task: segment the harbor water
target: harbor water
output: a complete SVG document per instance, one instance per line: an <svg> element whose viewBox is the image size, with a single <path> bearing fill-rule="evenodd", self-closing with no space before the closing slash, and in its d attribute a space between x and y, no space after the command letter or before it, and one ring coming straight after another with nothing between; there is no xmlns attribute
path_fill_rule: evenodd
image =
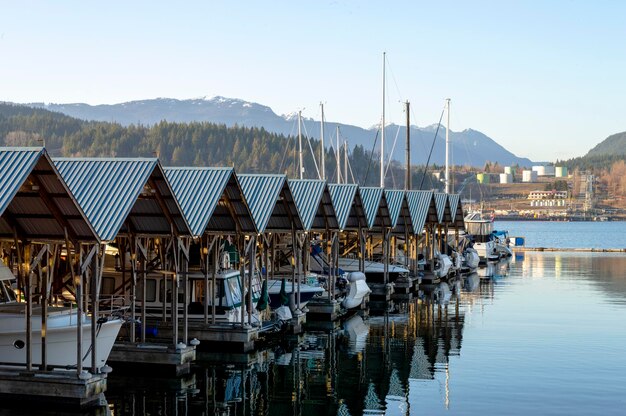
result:
<svg viewBox="0 0 626 416"><path fill-rule="evenodd" d="M626 407L626 329L626 256L619 253L555 253L527 252L495 267L495 275L488 278L472 275L451 283L425 287L420 299L400 306L397 312L363 320L357 315L336 331L314 331L248 356L210 356L202 358L188 377L172 379L115 373L110 375L106 412L117 415L177 414L182 415L336 415L384 414L391 415L435 414L454 415L526 415L531 414L576 415L598 414L621 415Z"/></svg>
<svg viewBox="0 0 626 416"><path fill-rule="evenodd" d="M510 237L525 237L527 247L564 248L626 249L626 222L591 222L527 221L499 221L494 221L494 230L508 230Z"/></svg>

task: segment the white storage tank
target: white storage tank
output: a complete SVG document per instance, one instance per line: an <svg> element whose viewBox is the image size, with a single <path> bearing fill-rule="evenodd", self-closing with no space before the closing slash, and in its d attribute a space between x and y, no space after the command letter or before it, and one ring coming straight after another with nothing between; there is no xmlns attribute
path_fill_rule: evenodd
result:
<svg viewBox="0 0 626 416"><path fill-rule="evenodd" d="M504 173L507 174L511 174L512 176L513 171L511 166L505 166L504 169Z"/></svg>
<svg viewBox="0 0 626 416"><path fill-rule="evenodd" d="M508 184L513 182L512 175L513 174L507 173L503 173L499 175L500 177L500 183L503 184Z"/></svg>
<svg viewBox="0 0 626 416"><path fill-rule="evenodd" d="M558 178L564 178L568 177L568 171L567 167L563 166L558 166L556 167L555 168L555 176Z"/></svg>
<svg viewBox="0 0 626 416"><path fill-rule="evenodd" d="M537 172L538 177L539 176L554 176L555 172L555 170L554 166L548 166L538 165L532 167L532 171Z"/></svg>
<svg viewBox="0 0 626 416"><path fill-rule="evenodd" d="M538 176L537 171L533 170L524 170L522 173L522 182L536 182Z"/></svg>

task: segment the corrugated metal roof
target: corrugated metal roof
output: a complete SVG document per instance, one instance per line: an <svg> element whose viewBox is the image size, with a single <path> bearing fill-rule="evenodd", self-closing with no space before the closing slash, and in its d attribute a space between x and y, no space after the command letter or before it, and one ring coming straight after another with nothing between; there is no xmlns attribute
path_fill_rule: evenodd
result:
<svg viewBox="0 0 626 416"><path fill-rule="evenodd" d="M439 224L442 224L450 221L451 216L450 207L448 199L448 194L444 193L434 193L435 202L437 211L437 215Z"/></svg>
<svg viewBox="0 0 626 416"><path fill-rule="evenodd" d="M405 192L402 190L391 190L385 189L385 195L387 202L391 223L391 227L395 228L398 222L400 215L402 206L405 196Z"/></svg>
<svg viewBox="0 0 626 416"><path fill-rule="evenodd" d="M387 227L391 227L391 221L383 188L377 187L360 187L359 190L363 204L367 225L369 229Z"/></svg>
<svg viewBox="0 0 626 416"><path fill-rule="evenodd" d="M0 236L13 239L14 228L20 238L27 238L33 241L64 241L66 228L71 240L97 242L96 235L87 218L53 164L44 148L0 148L0 207L2 215L0 222Z"/></svg>
<svg viewBox="0 0 626 416"><path fill-rule="evenodd" d="M93 226L102 241L111 241L121 232L127 231L125 221L128 217L131 226L136 234L169 235L173 225L179 234L190 235L187 223L166 179L159 162L156 158L55 158L54 161L59 171ZM164 212L157 198L162 198L168 212ZM170 224L168 216L172 218L174 224Z"/></svg>
<svg viewBox="0 0 626 416"><path fill-rule="evenodd" d="M251 216L241 198L236 197L240 190L233 168L195 167L166 167L165 173L177 199L180 204L190 226L193 236L200 236L209 231L236 232L238 222L243 231L254 232L254 227L241 227L240 215L249 216L251 223ZM233 218L228 209L224 210L219 210L220 199L225 204L236 204L237 202L228 197L230 195L238 199L245 209L242 215L241 209L233 209L237 218ZM218 222L218 217L227 216L231 218L222 218ZM227 192L229 186L234 189ZM219 227L216 231L215 227Z"/></svg>
<svg viewBox="0 0 626 416"><path fill-rule="evenodd" d="M367 226L362 206L358 184L327 184L337 219L339 230L356 229L360 226Z"/></svg>
<svg viewBox="0 0 626 416"><path fill-rule="evenodd" d="M0 148L0 216L4 212L21 186L27 178L43 153L43 148Z"/></svg>
<svg viewBox="0 0 626 416"><path fill-rule="evenodd" d="M415 234L421 234L424 228L431 207L432 205L435 210L436 215L436 209L433 205L433 191L425 191L411 190L406 192L406 195L414 231Z"/></svg>
<svg viewBox="0 0 626 416"><path fill-rule="evenodd" d="M460 194L449 194L448 196L452 218L452 226L459 228L464 228L464 221L463 217L462 204L460 200Z"/></svg>
<svg viewBox="0 0 626 416"><path fill-rule="evenodd" d="M321 180L305 179L304 180L290 179L288 182L298 212L303 224L303 230L308 231L314 229L337 228L337 223L331 199L328 190L326 181Z"/></svg>
<svg viewBox="0 0 626 416"><path fill-rule="evenodd" d="M267 231L290 231L294 226L297 230L302 229L302 224L287 182L285 175L272 174L239 174L238 177L243 193L246 202L254 220L257 233L263 233Z"/></svg>

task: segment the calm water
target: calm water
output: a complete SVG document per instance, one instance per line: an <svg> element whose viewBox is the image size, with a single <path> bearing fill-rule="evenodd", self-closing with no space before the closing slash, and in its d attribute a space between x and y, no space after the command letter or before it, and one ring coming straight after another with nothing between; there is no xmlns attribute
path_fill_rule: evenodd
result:
<svg viewBox="0 0 626 416"><path fill-rule="evenodd" d="M298 342L288 343L250 357L252 364L202 364L187 379L152 381L112 377L107 397L114 414L148 414L317 415L349 415L372 414L403 415L425 414L466 415L590 414L625 415L626 405L626 256L618 254L527 253L500 268L500 275L488 280L473 276L451 285L453 290L427 291L421 300L406 305L403 312L383 317L373 317L365 321L355 317L341 330L333 332L309 332ZM437 304L436 298L443 300L444 305Z"/></svg>
<svg viewBox="0 0 626 416"><path fill-rule="evenodd" d="M196 367L192 375L178 379L161 379L111 373L107 395L110 413L117 415L316 415L530 415L625 415L626 409L626 254L598 253L547 253L531 252L499 265L497 276L487 279L474 275L445 287L427 288L420 300L404 305L400 313L365 320L355 317L341 329L331 332L309 332L301 337L248 357L231 357L231 363L212 364L210 356Z"/></svg>
<svg viewBox="0 0 626 416"><path fill-rule="evenodd" d="M509 230L509 236L521 236L526 238L526 246L533 247L576 248L626 248L626 222L554 222L532 221L497 221L493 224L495 229Z"/></svg>

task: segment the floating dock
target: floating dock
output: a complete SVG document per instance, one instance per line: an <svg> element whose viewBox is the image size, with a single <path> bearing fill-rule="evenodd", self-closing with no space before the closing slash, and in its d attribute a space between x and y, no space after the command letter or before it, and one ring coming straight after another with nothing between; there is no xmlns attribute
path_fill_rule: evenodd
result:
<svg viewBox="0 0 626 416"><path fill-rule="evenodd" d="M114 346L109 356L108 363L115 367L117 363L119 368L126 370L139 368L149 373L154 371L160 374L169 373L176 376L186 374L190 372L191 364L196 358L196 347L184 345L175 346L171 344L145 343L122 343L118 342Z"/></svg>
<svg viewBox="0 0 626 416"><path fill-rule="evenodd" d="M31 404L35 406L46 405L80 408L106 405L103 393L107 390L107 375L83 373L85 377L79 378L75 371L29 372L18 370L0 369L0 397L20 403L20 407Z"/></svg>

